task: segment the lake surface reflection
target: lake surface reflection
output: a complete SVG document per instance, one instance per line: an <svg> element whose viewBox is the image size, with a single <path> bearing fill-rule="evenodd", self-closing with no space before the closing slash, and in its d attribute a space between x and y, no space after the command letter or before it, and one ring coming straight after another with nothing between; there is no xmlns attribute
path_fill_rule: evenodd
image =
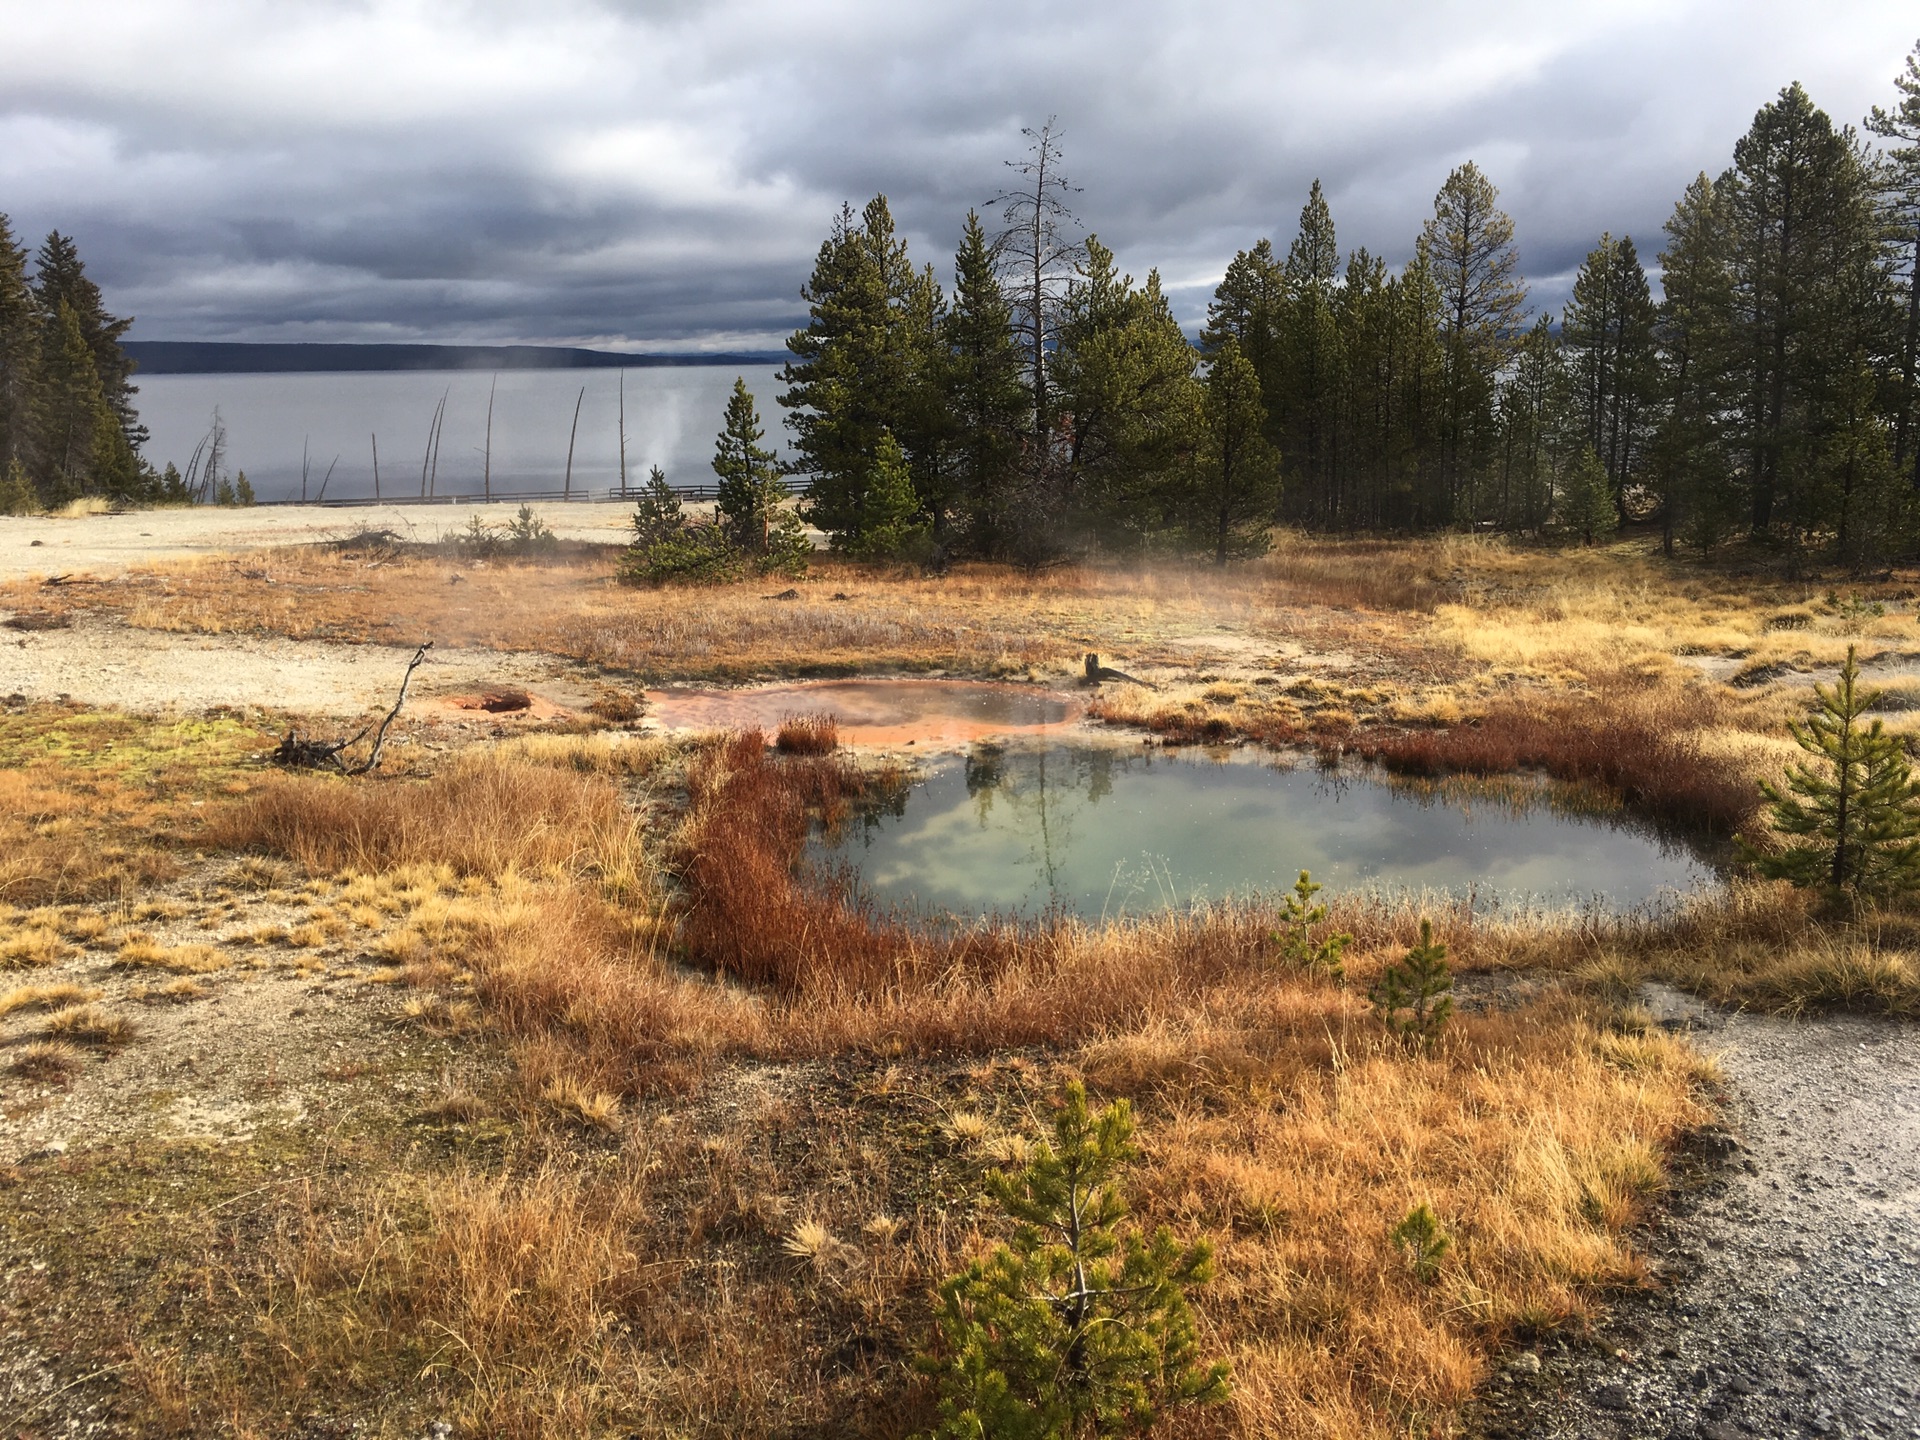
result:
<svg viewBox="0 0 1920 1440"><path fill-rule="evenodd" d="M361 498L374 494L373 439L378 437L381 491L386 498L418 494L435 407L446 401L434 484L437 494L478 494L483 487L489 390L496 378L487 371L156 375L137 377L139 413L152 434L144 454L159 469L171 461L183 469L210 427L216 406L228 433L228 467L246 472L259 499L300 499L304 445L311 499L332 465L326 499ZM573 486L602 492L619 482L620 371L593 369L500 371L493 399L491 482L496 493L562 488L576 400L581 407L573 460ZM713 485L710 461L728 393L737 374L754 390L770 445L783 443L775 366L658 366L624 371L628 477L633 484L644 483L649 464L659 463L675 485Z"/></svg>
<svg viewBox="0 0 1920 1440"><path fill-rule="evenodd" d="M1472 891L1506 905L1594 905L1618 912L1717 883L1714 868L1699 852L1630 818L1579 813L1564 803L1565 792L1522 780L1493 787L1407 787L1373 773L1332 775L1241 749L1222 757L1089 745L978 748L968 756L933 762L895 804L815 840L809 853L817 864L852 866L862 892L880 902L963 916L1059 907L1092 919L1183 905L1202 899L1286 889L1303 868L1331 890Z"/></svg>

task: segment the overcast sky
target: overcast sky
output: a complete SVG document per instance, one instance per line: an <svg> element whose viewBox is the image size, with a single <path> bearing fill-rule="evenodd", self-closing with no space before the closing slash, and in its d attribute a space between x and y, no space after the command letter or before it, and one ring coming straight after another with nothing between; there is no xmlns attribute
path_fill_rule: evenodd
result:
<svg viewBox="0 0 1920 1440"><path fill-rule="evenodd" d="M1363 244L1401 262L1450 167L1471 157L1499 184L1540 302L1558 304L1571 269L1603 229L1633 234L1650 260L1673 199L1697 171L1720 171L1756 109L1795 78L1839 121L1884 101L1920 26L1912 0L1474 0L1057 4L996 0L541 0L537 3L303 3L299 0L0 0L0 208L26 236L71 232L112 305L147 339L523 341L662 349L776 347L801 313L797 293L837 204L885 191L916 256L947 279L963 213L996 193L1024 126L1058 115L1080 216L1138 276L1156 265L1190 325L1233 252L1268 234L1284 250L1311 179L1323 179L1344 249Z"/></svg>

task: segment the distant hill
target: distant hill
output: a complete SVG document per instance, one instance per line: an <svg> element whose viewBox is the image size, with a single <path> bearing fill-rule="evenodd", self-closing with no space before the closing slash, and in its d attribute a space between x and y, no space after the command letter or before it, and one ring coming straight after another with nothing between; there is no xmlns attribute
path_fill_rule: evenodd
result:
<svg viewBox="0 0 1920 1440"><path fill-rule="evenodd" d="M410 344L245 343L123 340L122 347L145 375L195 373L253 373L569 369L707 365L740 366L779 363L789 357L783 352L689 353L677 354L605 352L581 348L521 345L497 346Z"/></svg>

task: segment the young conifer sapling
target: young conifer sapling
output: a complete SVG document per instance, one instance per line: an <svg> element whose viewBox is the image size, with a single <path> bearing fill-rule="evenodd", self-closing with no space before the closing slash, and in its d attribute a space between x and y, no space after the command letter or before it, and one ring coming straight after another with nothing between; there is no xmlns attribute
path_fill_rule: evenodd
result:
<svg viewBox="0 0 1920 1440"><path fill-rule="evenodd" d="M1130 1107L1121 1099L1096 1115L1089 1112L1084 1087L1075 1082L1055 1120L1053 1143L1039 1142L1022 1170L989 1176L990 1194L1016 1226L1010 1240L941 1285L933 1350L919 1364L936 1379L940 1394L939 1440L1066 1440L1141 1432L1169 1408L1221 1401L1228 1394L1228 1366L1203 1361L1186 1293L1213 1276L1212 1249L1203 1241L1182 1247L1164 1226L1148 1236L1122 1224L1129 1213L1118 1182L1124 1166L1136 1156Z"/></svg>

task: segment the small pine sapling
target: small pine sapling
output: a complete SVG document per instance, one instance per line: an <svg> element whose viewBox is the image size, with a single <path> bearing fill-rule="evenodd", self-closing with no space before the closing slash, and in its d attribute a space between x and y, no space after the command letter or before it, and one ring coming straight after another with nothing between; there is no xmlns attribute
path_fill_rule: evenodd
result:
<svg viewBox="0 0 1920 1440"><path fill-rule="evenodd" d="M1124 1099L1091 1116L1082 1085L1074 1083L1055 1122L1053 1143L1039 1142L1023 1171L989 1175L989 1192L1016 1225L1012 1239L940 1286L935 1341L919 1368L935 1377L940 1393L939 1440L1068 1440L1142 1432L1170 1407L1219 1402L1229 1393L1228 1365L1202 1362L1186 1293L1213 1276L1211 1248L1202 1241L1182 1248L1164 1226L1149 1237L1121 1226L1128 1212L1117 1181L1123 1166L1136 1156L1130 1107Z"/></svg>
<svg viewBox="0 0 1920 1440"><path fill-rule="evenodd" d="M1302 870L1282 909L1281 928L1269 935L1284 963L1344 982L1343 954L1354 938L1346 932L1329 933L1316 943L1311 934L1314 927L1325 923L1329 913L1326 904L1313 904L1313 897L1324 888L1311 881L1310 871Z"/></svg>
<svg viewBox="0 0 1920 1440"><path fill-rule="evenodd" d="M529 505L522 503L514 519L507 523L504 534L505 543L517 554L545 553L557 548L559 539L540 517L532 511Z"/></svg>
<svg viewBox="0 0 1920 1440"><path fill-rule="evenodd" d="M635 547L644 549L660 541L676 536L685 528L687 521L681 496L669 485L663 470L656 464L651 467L647 484L641 492L632 521Z"/></svg>
<svg viewBox="0 0 1920 1440"><path fill-rule="evenodd" d="M1795 741L1816 760L1815 764L1788 766L1785 789L1762 779L1773 828L1796 841L1777 853L1763 853L1744 839L1738 842L1743 855L1763 877L1786 879L1799 886L1880 900L1920 888L1920 782L1915 782L1900 738L1885 734L1879 718L1863 726L1860 718L1878 702L1880 693L1859 688L1855 648L1850 646L1836 685L1816 685L1819 710L1803 724L1789 724Z"/></svg>
<svg viewBox="0 0 1920 1440"><path fill-rule="evenodd" d="M1423 1284L1432 1284L1438 1277L1441 1263L1453 1243L1429 1205L1423 1202L1411 1210L1392 1230L1389 1237L1393 1244L1407 1255L1414 1277Z"/></svg>
<svg viewBox="0 0 1920 1440"><path fill-rule="evenodd" d="M1437 1037L1452 1013L1452 975L1446 961L1446 945L1434 939L1431 921L1422 917L1419 942L1397 963L1388 965L1369 994L1373 1006L1387 1029L1401 1039L1429 1043Z"/></svg>

